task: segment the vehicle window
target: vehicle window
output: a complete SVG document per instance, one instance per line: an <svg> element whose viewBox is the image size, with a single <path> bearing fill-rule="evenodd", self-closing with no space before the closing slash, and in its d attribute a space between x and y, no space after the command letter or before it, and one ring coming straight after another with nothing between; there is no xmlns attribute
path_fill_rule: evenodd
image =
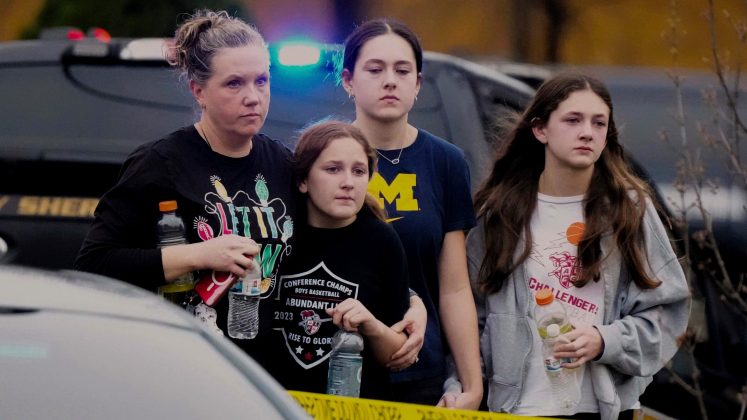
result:
<svg viewBox="0 0 747 420"><path fill-rule="evenodd" d="M0 102L0 126L4 127L0 139L0 149L3 157L38 158L49 160L78 160L121 161L137 145L147 140L158 138L170 129L190 123L193 113L186 107L171 108L163 106L144 106L142 102L130 101L131 97L122 97L102 94L75 84L66 79L59 66L33 66L28 67L0 68L0 89L6 97L15 99ZM123 80L150 80L164 73L163 69L133 68ZM98 68L101 85L117 86L123 82L112 69ZM161 92L167 97L176 95L172 87Z"/></svg>
<svg viewBox="0 0 747 420"><path fill-rule="evenodd" d="M0 90L15 100L0 103L0 124L4 131L0 136L0 154L4 157L72 161L93 161L119 163L139 144L159 138L180 127L194 123L198 117L191 94L176 72L169 67L136 65L123 66L75 64L64 69L58 65L0 67ZM354 117L354 105L335 82L334 75L325 69L296 71L273 68L271 107L263 132L291 146L302 127L325 118L338 118L351 121ZM441 103L431 80L425 79L415 108L411 114L413 122L440 136L451 137L440 113Z"/></svg>

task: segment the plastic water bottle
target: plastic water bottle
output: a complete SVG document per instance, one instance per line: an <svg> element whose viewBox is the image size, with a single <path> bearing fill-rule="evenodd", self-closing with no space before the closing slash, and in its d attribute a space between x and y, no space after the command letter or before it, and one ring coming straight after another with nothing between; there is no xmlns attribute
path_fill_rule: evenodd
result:
<svg viewBox="0 0 747 420"><path fill-rule="evenodd" d="M258 309L260 300L262 275L259 265L253 261L245 276L238 280L229 291L228 328L228 334L231 338L238 339L252 339L257 336L259 328L259 316Z"/></svg>
<svg viewBox="0 0 747 420"><path fill-rule="evenodd" d="M357 333L340 330L333 336L332 343L333 347L330 355L327 384L327 394L332 395L355 397L359 397L362 374L362 360L361 353L363 349L363 338Z"/></svg>
<svg viewBox="0 0 747 420"><path fill-rule="evenodd" d="M543 339L547 338L547 326L554 324L559 327L561 335L572 331L572 325L565 309L561 302L555 301L552 288L545 288L535 292L535 300L537 304L534 314L534 318L537 324L540 337ZM572 358L565 358L561 361L567 364L575 360Z"/></svg>
<svg viewBox="0 0 747 420"><path fill-rule="evenodd" d="M178 206L176 201L163 201L159 203L159 208L161 215L157 223L157 247L161 249L169 246L187 244L186 233L185 226L181 218L176 212ZM181 306L190 311L190 296L195 284L193 273L187 272L174 281L158 287L158 294L162 296L167 300Z"/></svg>
<svg viewBox="0 0 747 420"><path fill-rule="evenodd" d="M580 390L575 371L561 368L561 360L554 357L554 347L560 338L560 327L556 324L551 324L546 327L547 337L542 340L543 357L545 369L551 383L553 398L558 407L562 409L569 409L575 407L578 403L580 399Z"/></svg>
<svg viewBox="0 0 747 420"><path fill-rule="evenodd" d="M559 325L561 335L572 331L572 326L564 306L559 302L554 299L552 288L539 289L535 294L535 300L537 305L534 312L534 318L537 324L539 331L539 336L543 339L547 338L546 327L553 324Z"/></svg>

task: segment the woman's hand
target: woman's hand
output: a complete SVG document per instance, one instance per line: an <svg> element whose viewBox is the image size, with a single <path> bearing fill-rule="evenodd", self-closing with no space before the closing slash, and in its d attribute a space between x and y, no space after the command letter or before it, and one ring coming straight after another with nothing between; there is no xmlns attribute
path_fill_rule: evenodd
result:
<svg viewBox="0 0 747 420"><path fill-rule="evenodd" d="M380 323L376 322L377 320L365 306L359 300L348 298L333 308L327 308L326 313L331 316L334 324L347 331L356 331L364 335L373 335L378 332L377 328Z"/></svg>
<svg viewBox="0 0 747 420"><path fill-rule="evenodd" d="M445 392L437 404L437 407L441 407L459 409L478 410L482 399L482 392L463 392L459 393Z"/></svg>
<svg viewBox="0 0 747 420"><path fill-rule="evenodd" d="M335 325L347 331L356 331L365 336L366 336L366 341L377 363L382 366L391 359L391 355L395 352L395 350L401 347L405 340L405 335L394 331L376 318L360 301L351 298L350 297L333 308L327 308L326 313L331 317Z"/></svg>
<svg viewBox="0 0 747 420"><path fill-rule="evenodd" d="M406 332L408 337L403 346L396 351L392 356L390 361L385 366L389 369L395 371L402 370L417 362L419 352L423 345L427 321L427 311L421 299L417 295L410 298L411 305L403 319L392 326L392 330L399 332Z"/></svg>
<svg viewBox="0 0 747 420"><path fill-rule="evenodd" d="M561 335L554 348L554 356L557 358L571 358L576 360L571 363L565 363L561 365L565 368L575 368L580 366L589 361L593 360L603 352L604 348L604 342L600 333L594 326L585 326L571 331L571 332Z"/></svg>
<svg viewBox="0 0 747 420"><path fill-rule="evenodd" d="M164 276L167 281L171 281L188 272L196 270L209 269L217 271L229 272L239 277L243 277L246 273L246 269L252 264L252 258L259 252L259 248L253 240L236 235L223 235L203 242L184 245L169 246L161 249L161 254L164 271Z"/></svg>
<svg viewBox="0 0 747 420"><path fill-rule="evenodd" d="M246 273L246 269L251 266L253 257L259 252L259 248L253 240L245 237L231 234L217 237L204 242L188 245L194 247L192 253L195 260L199 266L197 269L211 269L218 271L230 272L239 277L243 277Z"/></svg>

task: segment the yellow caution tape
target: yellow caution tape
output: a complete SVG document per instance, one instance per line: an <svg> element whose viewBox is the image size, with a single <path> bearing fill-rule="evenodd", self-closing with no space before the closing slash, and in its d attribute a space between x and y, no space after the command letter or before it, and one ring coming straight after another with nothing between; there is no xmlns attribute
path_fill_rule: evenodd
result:
<svg viewBox="0 0 747 420"><path fill-rule="evenodd" d="M296 391L289 391L290 395L316 420L346 420L350 419L361 420L403 420L407 419L434 420L476 420L519 419L526 420L533 419L541 419L537 417L528 417L505 414L465 410L450 409L413 404L391 402L358 398L343 397Z"/></svg>

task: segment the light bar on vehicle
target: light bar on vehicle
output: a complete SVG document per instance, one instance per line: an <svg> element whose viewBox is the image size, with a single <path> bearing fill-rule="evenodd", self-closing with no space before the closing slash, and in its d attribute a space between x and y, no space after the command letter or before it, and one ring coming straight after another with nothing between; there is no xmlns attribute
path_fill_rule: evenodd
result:
<svg viewBox="0 0 747 420"><path fill-rule="evenodd" d="M63 27L55 27L43 29L40 33L39 38L47 40L64 40L77 41L89 39L94 39L106 43L110 42L112 37L108 31L99 27L91 27L85 34L80 28L69 26L65 26Z"/></svg>
<svg viewBox="0 0 747 420"><path fill-rule="evenodd" d="M288 41L279 45L277 49L277 62L283 66L294 67L311 66L319 63L321 55L321 49L318 44L308 41Z"/></svg>
<svg viewBox="0 0 747 420"><path fill-rule="evenodd" d="M143 38L130 41L126 45L120 52L120 58L124 60L163 60L165 57L165 52L171 47L173 47L173 39L161 38Z"/></svg>
<svg viewBox="0 0 747 420"><path fill-rule="evenodd" d="M87 36L98 40L104 42L110 42L112 37L108 31L102 28L98 27L93 27L88 30Z"/></svg>
<svg viewBox="0 0 747 420"><path fill-rule="evenodd" d="M82 30L74 28L72 29L67 30L67 39L72 40L79 40L85 38L85 35Z"/></svg>

